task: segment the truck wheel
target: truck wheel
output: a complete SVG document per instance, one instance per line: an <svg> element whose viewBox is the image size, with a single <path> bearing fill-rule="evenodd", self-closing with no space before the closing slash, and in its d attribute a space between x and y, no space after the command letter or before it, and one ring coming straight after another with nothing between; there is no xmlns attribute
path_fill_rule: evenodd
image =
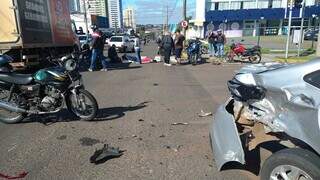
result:
<svg viewBox="0 0 320 180"><path fill-rule="evenodd" d="M261 179L264 180L271 180L269 179L276 180L288 179L305 180L316 180L320 178L320 157L315 154L309 151L304 149L293 148L291 149L285 149L278 152L272 155L265 161L261 170Z"/></svg>

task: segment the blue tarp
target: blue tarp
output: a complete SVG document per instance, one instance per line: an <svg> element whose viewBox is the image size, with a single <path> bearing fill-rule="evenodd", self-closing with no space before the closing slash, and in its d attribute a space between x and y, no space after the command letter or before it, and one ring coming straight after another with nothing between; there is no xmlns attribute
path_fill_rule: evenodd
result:
<svg viewBox="0 0 320 180"><path fill-rule="evenodd" d="M219 10L212 11L208 11L206 14L206 21L209 22L213 22L217 21L221 22L226 20L228 21L232 21L253 20L258 20L262 17L267 20L275 20L284 19L285 12L285 8L269 8L267 9L249 9L233 10L229 10L217 11ZM312 17L312 14L316 14L319 15L320 13L320 6L309 6L311 7L307 7L306 6L304 18ZM294 8L293 11L293 17L299 17L300 12L300 8Z"/></svg>

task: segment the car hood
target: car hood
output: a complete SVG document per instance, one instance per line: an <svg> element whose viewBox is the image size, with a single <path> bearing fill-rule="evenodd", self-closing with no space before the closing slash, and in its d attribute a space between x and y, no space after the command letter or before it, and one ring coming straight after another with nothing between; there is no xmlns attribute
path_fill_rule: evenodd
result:
<svg viewBox="0 0 320 180"><path fill-rule="evenodd" d="M288 65L290 64L279 63L273 62L269 62L271 63L267 63L255 64L249 65L242 68L238 71L238 74L250 73L255 74L271 71L286 67L290 66Z"/></svg>

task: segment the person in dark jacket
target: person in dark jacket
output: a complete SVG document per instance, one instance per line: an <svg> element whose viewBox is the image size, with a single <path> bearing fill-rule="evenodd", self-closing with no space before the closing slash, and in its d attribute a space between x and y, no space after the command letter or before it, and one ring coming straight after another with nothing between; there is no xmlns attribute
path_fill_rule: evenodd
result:
<svg viewBox="0 0 320 180"><path fill-rule="evenodd" d="M96 65L96 62L99 58L102 64L103 68L101 71L107 71L107 63L106 59L103 54L104 46L104 41L103 34L96 26L92 26L93 31L92 38L91 49L92 47L91 64L89 70L89 71L93 71L95 69Z"/></svg>
<svg viewBox="0 0 320 180"><path fill-rule="evenodd" d="M170 61L171 52L174 47L174 42L169 32L166 32L163 38L161 44L162 49L163 47L164 53L164 61L165 61L164 65L167 66L171 66Z"/></svg>
<svg viewBox="0 0 320 180"><path fill-rule="evenodd" d="M109 48L108 53L108 57L110 58L110 62L113 63L122 63L121 59L118 55L117 50L116 52L116 47L114 44Z"/></svg>
<svg viewBox="0 0 320 180"><path fill-rule="evenodd" d="M184 45L185 38L184 35L181 34L179 29L177 30L176 30L175 43L175 53L177 62L180 63L181 59L181 56Z"/></svg>

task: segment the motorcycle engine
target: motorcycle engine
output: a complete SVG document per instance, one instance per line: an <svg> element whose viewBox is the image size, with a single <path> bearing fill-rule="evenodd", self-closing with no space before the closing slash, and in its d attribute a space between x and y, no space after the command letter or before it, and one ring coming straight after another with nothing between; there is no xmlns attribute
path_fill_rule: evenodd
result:
<svg viewBox="0 0 320 180"><path fill-rule="evenodd" d="M46 88L45 93L47 96L44 97L41 102L41 108L45 111L54 111L58 108L62 106L62 99L61 92L57 89L53 87L50 86Z"/></svg>

